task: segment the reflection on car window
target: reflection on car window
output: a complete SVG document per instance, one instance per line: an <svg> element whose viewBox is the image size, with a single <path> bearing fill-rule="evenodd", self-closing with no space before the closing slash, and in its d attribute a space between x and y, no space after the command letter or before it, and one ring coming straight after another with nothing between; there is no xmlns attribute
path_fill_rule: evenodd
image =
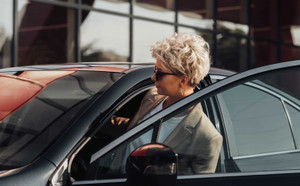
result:
<svg viewBox="0 0 300 186"><path fill-rule="evenodd" d="M294 82L300 82L296 79L299 77L299 68L293 68L293 69L273 71L269 73L258 75L247 82L244 82L222 92L217 95L220 104L220 108L228 139L230 156L225 159L226 171L231 172L266 171L275 170L300 169L299 156L299 126L300 116L299 87L295 86ZM296 80L287 82L288 78Z"/></svg>
<svg viewBox="0 0 300 186"><path fill-rule="evenodd" d="M203 111L201 103L198 103L186 109L183 109L180 113L162 122L160 126L159 131L157 138L157 142L162 143L172 148L174 152L178 154L178 175L190 175L208 173L215 173L217 166L220 151L222 144L222 137L205 113Z"/></svg>
<svg viewBox="0 0 300 186"><path fill-rule="evenodd" d="M113 75L107 72L78 71L56 79L23 106L13 113L3 121L0 126L0 145L1 149L0 154L1 158L0 163L0 170L3 170L23 166L32 161L51 144L70 126L70 122L94 95L103 93L114 82Z"/></svg>
<svg viewBox="0 0 300 186"><path fill-rule="evenodd" d="M295 148L289 124L281 101L273 96L261 90L245 85L240 85L222 93L221 95L224 101L223 109L227 109L228 111L234 132L235 140L237 147L237 154L233 154L236 156L252 155L261 153L274 152L285 150L290 150Z"/></svg>
<svg viewBox="0 0 300 186"><path fill-rule="evenodd" d="M125 169L127 158L133 150L145 144L147 144L151 142L153 132L152 128L143 131L130 140L123 143L119 146L107 153L103 156L90 164L87 170L87 171L86 175L84 179L103 179L122 178L126 177L126 171Z"/></svg>
<svg viewBox="0 0 300 186"><path fill-rule="evenodd" d="M300 118L299 105L297 110L296 106L292 106L289 104L285 103L287 111L288 111L288 114L290 121L292 124L294 130L293 131L295 132L295 136L297 147L299 150L300 148Z"/></svg>

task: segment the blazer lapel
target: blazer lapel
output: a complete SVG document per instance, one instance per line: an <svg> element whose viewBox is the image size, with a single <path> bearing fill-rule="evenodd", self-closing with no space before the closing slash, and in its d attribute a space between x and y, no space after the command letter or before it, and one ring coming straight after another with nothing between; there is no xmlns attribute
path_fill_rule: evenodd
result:
<svg viewBox="0 0 300 186"><path fill-rule="evenodd" d="M174 149L185 141L191 139L190 137L192 134L199 120L199 119L197 118L202 117L202 107L200 103L196 105L188 114L178 125L170 135L168 136L164 142L164 143Z"/></svg>

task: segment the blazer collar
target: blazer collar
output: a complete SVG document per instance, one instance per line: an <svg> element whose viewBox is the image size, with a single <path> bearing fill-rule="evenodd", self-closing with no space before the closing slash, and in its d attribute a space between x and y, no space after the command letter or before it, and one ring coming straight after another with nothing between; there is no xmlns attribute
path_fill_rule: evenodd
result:
<svg viewBox="0 0 300 186"><path fill-rule="evenodd" d="M190 136L198 123L199 119L197 118L201 118L203 113L201 103L200 103L196 105L190 112L178 125L174 130L166 139L164 142L166 144L173 148L175 148L179 145Z"/></svg>

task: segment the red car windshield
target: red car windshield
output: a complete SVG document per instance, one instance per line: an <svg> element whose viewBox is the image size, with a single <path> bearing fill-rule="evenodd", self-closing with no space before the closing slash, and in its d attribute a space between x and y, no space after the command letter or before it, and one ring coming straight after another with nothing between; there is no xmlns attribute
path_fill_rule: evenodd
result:
<svg viewBox="0 0 300 186"><path fill-rule="evenodd" d="M112 85L117 80L122 76L122 73L110 72L86 71L78 71L74 69L73 71L32 71L24 72L16 76L12 75L0 74L0 154L0 170L6 170L23 166L29 163L39 156L44 151L71 125L71 120L81 112L83 107L87 104L90 99L96 95L100 95Z"/></svg>

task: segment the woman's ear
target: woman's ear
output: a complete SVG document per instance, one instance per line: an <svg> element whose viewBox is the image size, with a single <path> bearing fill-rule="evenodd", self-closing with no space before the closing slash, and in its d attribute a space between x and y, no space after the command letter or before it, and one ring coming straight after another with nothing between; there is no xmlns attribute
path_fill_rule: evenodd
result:
<svg viewBox="0 0 300 186"><path fill-rule="evenodd" d="M187 85L189 81L189 78L185 75L184 74L181 78L181 82L183 85Z"/></svg>

